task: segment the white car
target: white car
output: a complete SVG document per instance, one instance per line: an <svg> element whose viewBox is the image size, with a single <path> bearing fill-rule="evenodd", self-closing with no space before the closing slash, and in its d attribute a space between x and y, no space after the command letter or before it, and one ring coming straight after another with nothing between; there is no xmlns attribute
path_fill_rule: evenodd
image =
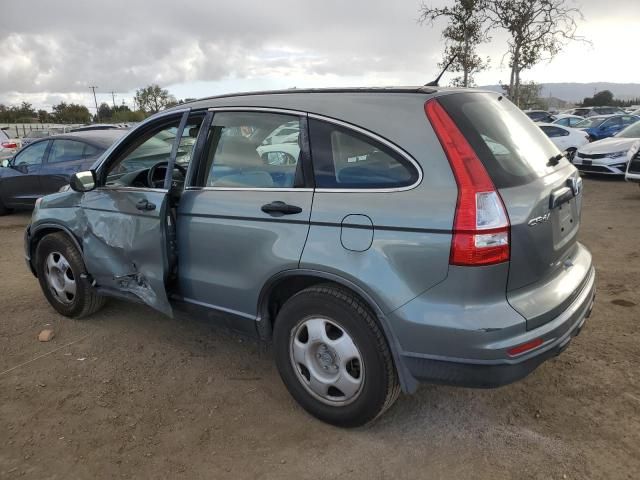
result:
<svg viewBox="0 0 640 480"><path fill-rule="evenodd" d="M627 181L636 182L640 185L640 140L636 140L632 145L628 152L626 157L628 162L627 169L625 174L625 178Z"/></svg>
<svg viewBox="0 0 640 480"><path fill-rule="evenodd" d="M295 122L288 122L276 129L265 138L262 144L265 145L274 145L288 143L298 143L299 131L299 126L297 121Z"/></svg>
<svg viewBox="0 0 640 480"><path fill-rule="evenodd" d="M544 123L539 123L538 125L541 129L560 150L567 152L567 158L572 161L577 150L581 147L589 142L589 136L584 131L556 124Z"/></svg>
<svg viewBox="0 0 640 480"><path fill-rule="evenodd" d="M565 114L555 114L556 120L551 123L567 127L574 127L585 118L577 115Z"/></svg>
<svg viewBox="0 0 640 480"><path fill-rule="evenodd" d="M5 129L0 129L0 160L3 160L13 156L20 147L20 142L15 139L11 139Z"/></svg>
<svg viewBox="0 0 640 480"><path fill-rule="evenodd" d="M579 171L587 173L596 173L610 175L625 175L629 161L627 155L632 146L640 139L640 121L629 126L614 136L593 142L581 148L579 148L574 158L573 163Z"/></svg>
<svg viewBox="0 0 640 480"><path fill-rule="evenodd" d="M300 148L298 143L287 142L289 143L259 145L256 150L265 163L271 165L296 165L300 154Z"/></svg>

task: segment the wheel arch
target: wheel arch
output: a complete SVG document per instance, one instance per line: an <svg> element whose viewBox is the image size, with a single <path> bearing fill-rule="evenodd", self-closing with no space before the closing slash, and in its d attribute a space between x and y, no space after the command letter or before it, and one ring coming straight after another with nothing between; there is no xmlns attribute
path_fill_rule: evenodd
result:
<svg viewBox="0 0 640 480"><path fill-rule="evenodd" d="M359 297L371 309L383 332L391 352L402 390L408 393L415 391L418 383L405 366L400 354L401 350L400 344L391 327L388 319L379 305L375 300L365 289L348 279L336 274L322 271L303 269L294 269L278 273L266 282L260 293L258 303L257 330L261 339L270 341L272 337L273 327L279 308L290 298L297 293L313 285L331 283L348 290Z"/></svg>
<svg viewBox="0 0 640 480"><path fill-rule="evenodd" d="M55 233L64 233L74 244L81 256L83 256L83 251L82 246L79 240L67 226L56 223L43 223L30 228L28 240L28 247L29 263L34 274L37 275L34 263L34 258L35 252L40 241L47 235Z"/></svg>

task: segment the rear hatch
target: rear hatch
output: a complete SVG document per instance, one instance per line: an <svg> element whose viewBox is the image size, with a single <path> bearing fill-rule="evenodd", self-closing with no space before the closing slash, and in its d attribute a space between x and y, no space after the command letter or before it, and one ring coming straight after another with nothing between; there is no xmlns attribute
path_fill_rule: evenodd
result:
<svg viewBox="0 0 640 480"><path fill-rule="evenodd" d="M575 168L564 158L560 158L558 149L539 128L519 109L505 98L496 94L475 92L450 94L438 97L438 101L452 118L480 159L502 197L510 222L510 266L506 287L507 297L512 306L527 319L527 328L535 328L554 318L576 298L587 281L591 267L591 256L577 241L580 219L582 181Z"/></svg>

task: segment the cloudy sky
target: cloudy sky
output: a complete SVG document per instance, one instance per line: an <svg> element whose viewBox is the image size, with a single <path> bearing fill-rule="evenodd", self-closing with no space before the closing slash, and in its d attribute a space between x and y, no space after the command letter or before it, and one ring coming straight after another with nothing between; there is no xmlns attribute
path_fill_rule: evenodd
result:
<svg viewBox="0 0 640 480"><path fill-rule="evenodd" d="M442 49L440 34L443 24L420 26L416 21L420 0L277 0L263 1L225 0L176 1L108 0L9 0L4 3L0 17L0 103L30 102L42 109L64 100L93 105L89 85L98 85L98 102L111 100L111 91L116 92L116 103L129 103L136 88L152 83L167 87L177 98L196 97L227 92L270 88L422 84L434 78ZM591 46L580 43L571 44L551 62L542 64L524 74L525 79L541 82L640 82L640 64L637 60L637 30L640 19L640 0L575 0L585 16L577 32L592 41ZM508 83L508 70L502 62L507 40L502 32L494 32L492 42L479 48L482 55L491 57L493 67L476 78L479 84ZM433 5L444 4L446 0L431 0Z"/></svg>

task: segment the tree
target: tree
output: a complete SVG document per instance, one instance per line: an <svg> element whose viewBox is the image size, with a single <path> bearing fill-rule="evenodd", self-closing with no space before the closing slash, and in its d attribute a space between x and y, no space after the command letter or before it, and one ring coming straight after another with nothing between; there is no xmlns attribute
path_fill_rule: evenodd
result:
<svg viewBox="0 0 640 480"><path fill-rule="evenodd" d="M610 106L615 104L614 97L613 93L609 90L605 90L597 93L592 97L586 97L583 102L583 106Z"/></svg>
<svg viewBox="0 0 640 480"><path fill-rule="evenodd" d="M146 116L145 112L141 111L133 111L126 105L121 105L113 108L112 121L117 123L120 122L138 122L143 120Z"/></svg>
<svg viewBox="0 0 640 480"><path fill-rule="evenodd" d="M53 111L52 115L56 122L63 123L87 123L91 121L91 114L86 106L77 104L61 102L60 104L53 106Z"/></svg>
<svg viewBox="0 0 640 480"><path fill-rule="evenodd" d="M561 50L567 41L578 40L585 40L576 35L577 25L576 18L583 18L579 9L567 5L568 0L487 0L486 6L489 17L494 26L504 28L510 36L508 44L509 64L511 70L509 88L511 100L520 105L521 72L532 67L539 62L546 56L551 59Z"/></svg>
<svg viewBox="0 0 640 480"><path fill-rule="evenodd" d="M547 109L548 107L547 102L543 99L539 97L543 86L532 81L521 83L519 94L521 108L526 109ZM510 86L501 85L507 96L511 97Z"/></svg>
<svg viewBox="0 0 640 480"><path fill-rule="evenodd" d="M437 7L432 7L422 3L419 11L420 15L418 20L421 24L428 23L432 25L438 18L447 18L448 24L442 32L442 36L445 40L445 48L442 61L438 67L443 68L453 59L451 66L452 71L463 72L461 76L455 78L452 83L457 86L469 87L474 85L473 76L474 74L487 68L490 63L481 58L476 52L477 46L489 40L487 35L486 18L484 11L485 0L455 0L453 6Z"/></svg>
<svg viewBox="0 0 640 480"><path fill-rule="evenodd" d="M136 90L135 101L141 111L156 113L159 111L176 102L175 98L169 93L167 89L163 89L156 84L154 84L143 88Z"/></svg>
<svg viewBox="0 0 640 480"><path fill-rule="evenodd" d="M106 103L104 102L99 105L97 113L97 118L104 122L108 122L112 119L113 113L111 107Z"/></svg>
<svg viewBox="0 0 640 480"><path fill-rule="evenodd" d="M37 112L38 119L40 123L48 123L50 120L50 115L46 110L40 109Z"/></svg>

